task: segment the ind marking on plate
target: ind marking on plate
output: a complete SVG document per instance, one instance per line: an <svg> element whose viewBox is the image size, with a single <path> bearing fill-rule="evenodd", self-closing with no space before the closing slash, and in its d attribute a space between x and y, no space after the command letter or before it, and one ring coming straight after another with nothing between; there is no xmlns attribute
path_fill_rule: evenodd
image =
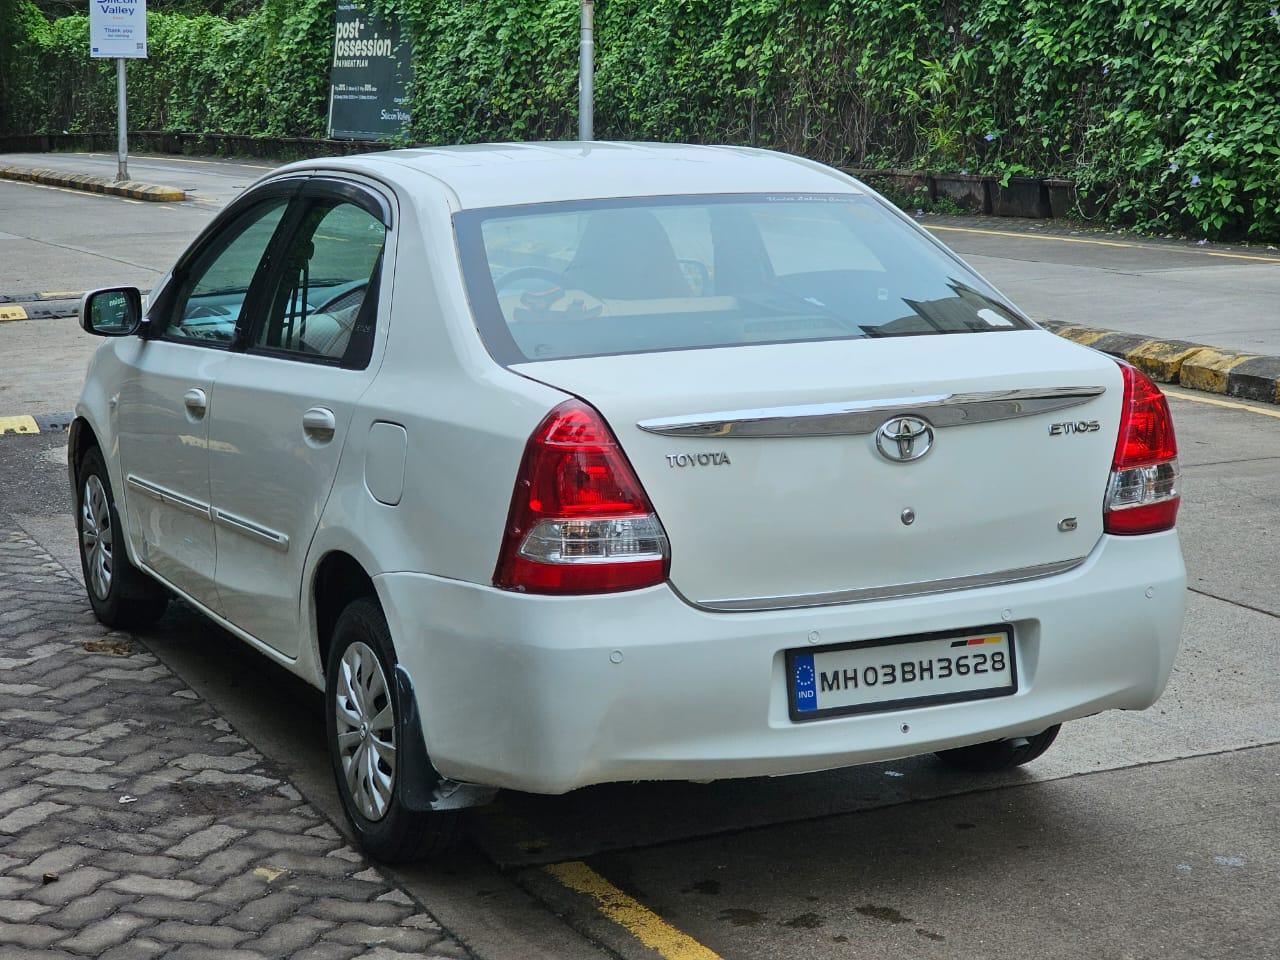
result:
<svg viewBox="0 0 1280 960"><path fill-rule="evenodd" d="M817 683L813 654L798 654L793 661L796 712L809 712L817 710Z"/></svg>

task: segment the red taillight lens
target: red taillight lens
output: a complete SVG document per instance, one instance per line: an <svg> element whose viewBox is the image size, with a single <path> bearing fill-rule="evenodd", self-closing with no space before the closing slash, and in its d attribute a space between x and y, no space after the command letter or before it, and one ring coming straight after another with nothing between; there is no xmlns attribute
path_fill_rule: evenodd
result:
<svg viewBox="0 0 1280 960"><path fill-rule="evenodd" d="M1125 387L1117 441L1104 512L1104 527L1107 533L1125 535L1145 534L1171 529L1175 524L1180 502L1177 486L1179 475L1175 432L1167 400L1154 382L1133 366L1121 363Z"/></svg>
<svg viewBox="0 0 1280 960"><path fill-rule="evenodd" d="M636 589L664 582L670 565L666 535L640 483L607 424L596 410L580 400L569 400L552 410L530 437L518 472L494 582L500 588L551 594L586 594Z"/></svg>

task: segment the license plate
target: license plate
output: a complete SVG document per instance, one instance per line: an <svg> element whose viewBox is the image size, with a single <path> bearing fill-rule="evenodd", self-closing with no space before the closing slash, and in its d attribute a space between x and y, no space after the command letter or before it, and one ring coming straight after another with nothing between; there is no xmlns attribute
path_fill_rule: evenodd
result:
<svg viewBox="0 0 1280 960"><path fill-rule="evenodd" d="M1017 688L1012 627L1004 624L956 632L931 633L792 650L786 653L790 719L800 721L841 715L980 699L1014 694Z"/></svg>

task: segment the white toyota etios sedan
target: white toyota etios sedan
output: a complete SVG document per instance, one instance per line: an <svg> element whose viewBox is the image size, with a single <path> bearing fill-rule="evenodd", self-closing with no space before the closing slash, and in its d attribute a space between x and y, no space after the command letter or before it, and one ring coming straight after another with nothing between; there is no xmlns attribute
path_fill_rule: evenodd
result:
<svg viewBox="0 0 1280 960"><path fill-rule="evenodd" d="M155 288L144 316L136 288L94 291L81 307L85 330L109 338L93 359L70 439L70 466L88 598L106 625L145 626L176 596L325 692L328 739L341 800L365 849L388 861L431 854L452 838L459 809L485 802L501 787L551 794L601 782L791 774L929 752L967 770L997 770L1032 760L1051 744L1062 722L1111 708L1146 709L1162 693L1179 643L1185 573L1174 525L1179 503L1176 441L1165 397L1141 372L1040 330L974 271L872 191L835 170L794 157L747 149L600 143L405 150L284 166L246 191L206 229Z"/></svg>

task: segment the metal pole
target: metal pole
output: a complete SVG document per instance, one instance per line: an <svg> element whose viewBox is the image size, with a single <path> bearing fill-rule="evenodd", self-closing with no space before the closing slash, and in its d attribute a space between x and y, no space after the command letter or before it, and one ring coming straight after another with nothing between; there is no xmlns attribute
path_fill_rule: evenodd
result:
<svg viewBox="0 0 1280 960"><path fill-rule="evenodd" d="M117 58L117 76L118 96L117 100L118 128L118 156L117 181L124 181L129 179L127 165L128 142L127 137L126 61L124 58Z"/></svg>
<svg viewBox="0 0 1280 960"><path fill-rule="evenodd" d="M594 94L593 85L594 63L594 0L582 0L581 11L579 117L580 121L580 140L585 142L594 140Z"/></svg>

